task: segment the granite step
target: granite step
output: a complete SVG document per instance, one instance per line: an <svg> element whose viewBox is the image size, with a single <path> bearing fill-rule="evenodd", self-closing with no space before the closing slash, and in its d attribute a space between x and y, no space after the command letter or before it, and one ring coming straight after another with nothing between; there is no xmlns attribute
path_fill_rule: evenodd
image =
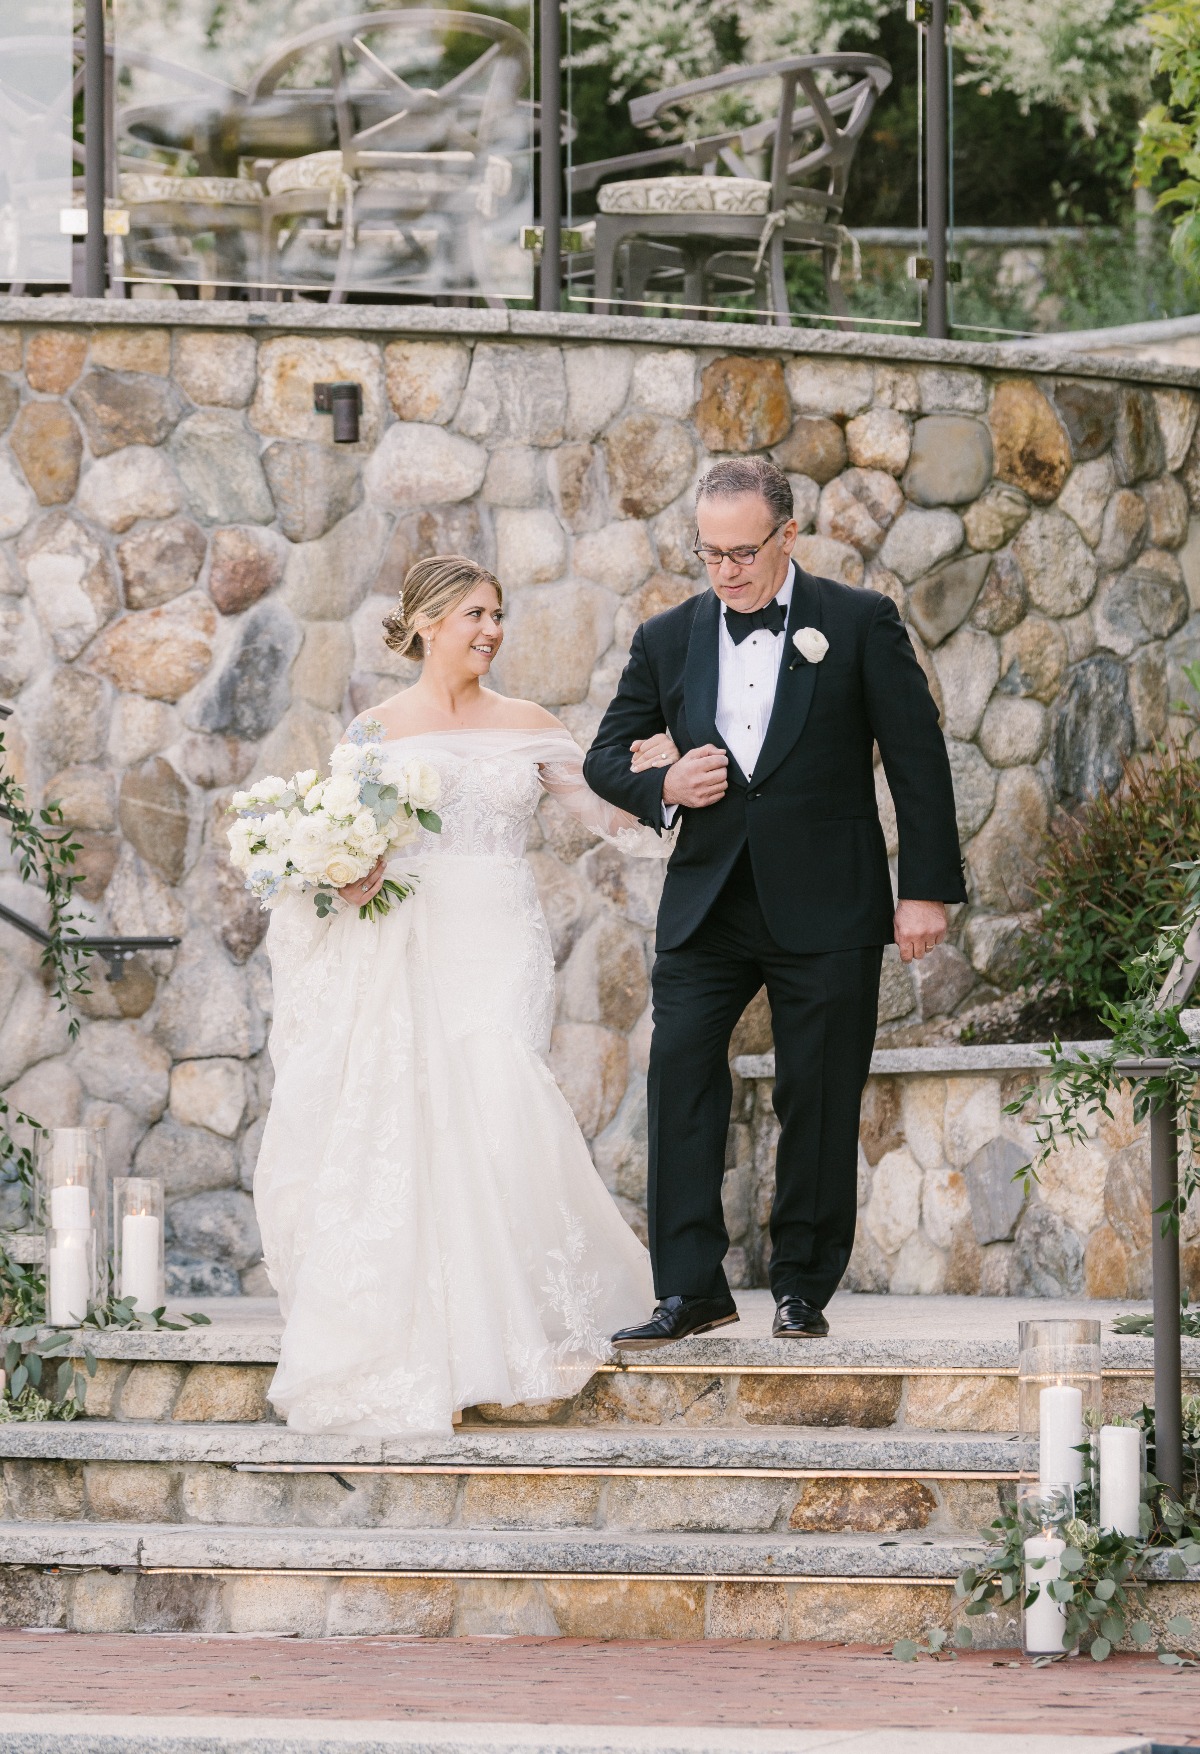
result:
<svg viewBox="0 0 1200 1754"><path fill-rule="evenodd" d="M6 1624L87 1630L248 1632L319 1636L380 1633L437 1636L483 1633L652 1638L740 1637L884 1642L946 1619L953 1605L952 1579L980 1548L974 1541L925 1535L701 1534L616 1534L607 1531L315 1530L48 1523L0 1526L0 1585ZM1200 1595L1200 1567L1185 1583L1158 1582L1166 1568L1159 1563L1148 1594L1153 1619L1194 1608ZM1016 1614L1004 1610L977 1624L981 1642L1011 1646L1019 1637Z"/></svg>
<svg viewBox="0 0 1200 1754"><path fill-rule="evenodd" d="M1112 1334L1111 1320L1125 1305L997 1298L899 1298L840 1293L831 1306L833 1332L827 1340L798 1343L771 1339L769 1329L773 1303L767 1292L739 1292L740 1325L644 1354L626 1354L600 1369L576 1397L537 1407L469 1407L463 1421L474 1426L674 1425L748 1428L774 1425L1005 1432L1016 1426L1017 1327L1022 1315L1092 1314L1104 1322L1105 1400L1108 1413L1134 1413L1152 1394L1152 1342ZM86 1337L100 1365L87 1393L89 1418L188 1423L273 1420L267 1392L279 1351L280 1317L273 1299L202 1299L197 1306L212 1316L212 1326L173 1332L111 1332ZM1200 1393L1200 1340L1184 1341L1184 1368L1189 1389Z"/></svg>
<svg viewBox="0 0 1200 1754"><path fill-rule="evenodd" d="M757 1432L555 1428L465 1429L453 1438L382 1443L307 1437L272 1426L142 1426L83 1421L11 1428L1 1439L0 1524L44 1521L144 1521L208 1525L395 1527L429 1526L522 1529L564 1527L648 1530L938 1531L973 1538L1010 1502L1021 1470L1034 1464L1031 1445L1011 1437L771 1430Z"/></svg>

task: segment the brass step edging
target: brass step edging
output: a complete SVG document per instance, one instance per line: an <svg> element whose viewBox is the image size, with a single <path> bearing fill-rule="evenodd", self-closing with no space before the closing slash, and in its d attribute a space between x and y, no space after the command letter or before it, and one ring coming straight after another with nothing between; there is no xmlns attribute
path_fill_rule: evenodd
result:
<svg viewBox="0 0 1200 1754"><path fill-rule="evenodd" d="M522 1581L638 1582L857 1585L952 1586L958 1581L954 1576L894 1577L869 1575L702 1572L467 1570L346 1569L307 1567L253 1568L249 1567L119 1566L50 1565L39 1568L50 1573L85 1572L96 1570L131 1572L140 1575L168 1575L218 1577L246 1576L280 1578L307 1576L343 1579L366 1578L406 1578L415 1580Z"/></svg>
<svg viewBox="0 0 1200 1754"><path fill-rule="evenodd" d="M845 1377L896 1376L998 1377L1016 1379L1019 1374L1017 1366L961 1365L935 1366L898 1364L807 1365L803 1364L669 1363L599 1364L593 1374L631 1375L636 1374L730 1376L841 1376ZM1153 1365L1144 1365L1102 1368L1102 1379L1153 1377Z"/></svg>
<svg viewBox="0 0 1200 1754"><path fill-rule="evenodd" d="M482 1475L524 1477L528 1475L639 1478L685 1478L699 1481L708 1478L759 1479L892 1479L1005 1481L1037 1477L1017 1470L983 1470L925 1469L910 1465L888 1468L700 1467L628 1467L581 1464L402 1464L234 1463L225 1465L238 1472L267 1474L342 1475Z"/></svg>

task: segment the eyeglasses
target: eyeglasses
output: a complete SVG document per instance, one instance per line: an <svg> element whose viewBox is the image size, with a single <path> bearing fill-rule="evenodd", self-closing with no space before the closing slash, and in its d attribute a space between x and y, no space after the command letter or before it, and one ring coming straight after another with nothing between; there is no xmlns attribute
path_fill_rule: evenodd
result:
<svg viewBox="0 0 1200 1754"><path fill-rule="evenodd" d="M692 551L709 567L718 567L725 558L740 567L749 566L763 548L767 545L783 526L787 520L781 520L757 546L741 545L725 550L697 541Z"/></svg>

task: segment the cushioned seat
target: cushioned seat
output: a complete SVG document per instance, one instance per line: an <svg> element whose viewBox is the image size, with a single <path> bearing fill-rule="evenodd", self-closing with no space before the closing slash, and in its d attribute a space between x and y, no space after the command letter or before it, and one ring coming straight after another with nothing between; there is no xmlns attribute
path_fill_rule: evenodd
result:
<svg viewBox="0 0 1200 1754"><path fill-rule="evenodd" d="M357 164L352 177L354 188L369 190L386 189L423 198L426 205L438 196L458 193L471 182L478 163L476 156L468 151L395 153L391 164ZM282 161L267 176L267 190L272 197L290 193L327 190L336 196L349 182L341 150L331 150ZM512 186L512 167L507 159L489 157L476 197L480 211L489 217L496 200L507 194Z"/></svg>
<svg viewBox="0 0 1200 1754"><path fill-rule="evenodd" d="M184 202L220 205L253 205L262 201L262 190L258 183L249 179L208 176L188 177L126 172L120 175L120 195L123 202L130 205L171 202Z"/></svg>
<svg viewBox="0 0 1200 1754"><path fill-rule="evenodd" d="M615 215L689 213L706 212L739 216L766 216L770 210L770 182L731 176L696 175L659 177L607 183L598 190L597 203L601 213Z"/></svg>

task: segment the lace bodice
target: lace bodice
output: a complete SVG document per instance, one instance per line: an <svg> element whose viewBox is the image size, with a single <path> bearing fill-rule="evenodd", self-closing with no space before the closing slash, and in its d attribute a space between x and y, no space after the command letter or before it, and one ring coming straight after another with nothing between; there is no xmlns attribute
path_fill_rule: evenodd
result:
<svg viewBox="0 0 1200 1754"><path fill-rule="evenodd" d="M385 778L416 758L438 769L443 790L436 809L442 825L440 834L421 831L419 841L399 850L394 859L399 865L416 857L461 856L520 858L524 852L531 823L544 791L549 792L589 827L627 852L652 857L667 856L672 842L639 824L635 818L602 800L588 788L583 777L582 752L565 727L539 731L507 730L459 730L423 733L385 741Z"/></svg>

